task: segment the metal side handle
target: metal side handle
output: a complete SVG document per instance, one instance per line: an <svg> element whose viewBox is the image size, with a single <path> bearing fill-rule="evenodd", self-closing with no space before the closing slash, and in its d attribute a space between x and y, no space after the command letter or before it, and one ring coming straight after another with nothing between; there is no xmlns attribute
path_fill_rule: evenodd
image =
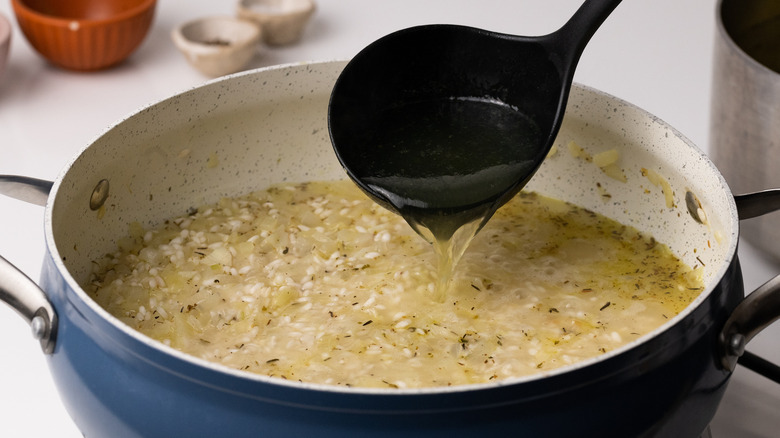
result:
<svg viewBox="0 0 780 438"><path fill-rule="evenodd" d="M33 281L17 268L2 257L0 257L0 300L8 304L20 314L30 325L34 337L39 340L43 351L47 354L53 353L56 339L57 315L43 290Z"/></svg>
<svg viewBox="0 0 780 438"><path fill-rule="evenodd" d="M739 219L748 219L757 217L769 213L780 210L780 189L770 189L753 193L734 196L737 207Z"/></svg>
<svg viewBox="0 0 780 438"><path fill-rule="evenodd" d="M726 322L720 334L719 340L722 353L721 362L723 367L732 372L738 362L751 369L773 380L780 382L780 367L750 353L745 350L747 343L762 330L780 318L780 274L755 290L744 299L735 309ZM771 189L752 193L734 196L737 206L739 219L749 219L780 210L780 189Z"/></svg>
<svg viewBox="0 0 780 438"><path fill-rule="evenodd" d="M48 354L53 353L56 339L57 315L47 297L37 284L4 258L0 256L0 301L7 303L15 310L30 324L34 337L39 340L43 351ZM6 175L0 175L0 194L38 205L45 206L53 183L49 181L20 176Z"/></svg>
<svg viewBox="0 0 780 438"><path fill-rule="evenodd" d="M10 197L41 206L45 206L53 183L49 181L27 177L11 175L0 175L0 193Z"/></svg>
<svg viewBox="0 0 780 438"><path fill-rule="evenodd" d="M723 354L721 361L723 367L730 371L733 371L739 358L745 353L745 348L748 342L762 330L780 318L780 274L758 288L746 297L735 309L724 325L719 338L720 343Z"/></svg>

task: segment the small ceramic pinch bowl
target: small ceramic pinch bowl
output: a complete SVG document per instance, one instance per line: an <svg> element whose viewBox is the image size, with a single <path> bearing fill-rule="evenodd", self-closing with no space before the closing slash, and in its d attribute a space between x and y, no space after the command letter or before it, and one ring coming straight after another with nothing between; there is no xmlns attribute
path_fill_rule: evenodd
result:
<svg viewBox="0 0 780 438"><path fill-rule="evenodd" d="M237 72L243 69L258 51L261 35L261 27L250 21L232 17L207 17L188 22L174 29L172 36L174 42L190 64L205 75L215 77Z"/></svg>
<svg viewBox="0 0 780 438"><path fill-rule="evenodd" d="M157 1L150 0L10 0L18 23L26 38L37 52L54 64L67 69L82 71L97 70L110 67L124 60L138 48L145 38L151 26Z"/></svg>
<svg viewBox="0 0 780 438"><path fill-rule="evenodd" d="M287 45L299 41L305 28L316 8L314 0L239 0L238 7L238 16L258 23L263 29L263 41L269 45Z"/></svg>
<svg viewBox="0 0 780 438"><path fill-rule="evenodd" d="M11 37L11 27L10 23L6 17L2 14L0 14L0 78L2 78L3 73L5 69L10 49Z"/></svg>

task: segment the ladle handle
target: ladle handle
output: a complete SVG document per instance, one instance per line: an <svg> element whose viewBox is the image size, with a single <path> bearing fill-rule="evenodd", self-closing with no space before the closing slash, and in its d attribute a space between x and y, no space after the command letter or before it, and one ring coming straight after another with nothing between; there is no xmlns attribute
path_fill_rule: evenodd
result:
<svg viewBox="0 0 780 438"><path fill-rule="evenodd" d="M549 35L555 53L570 56L571 72L575 71L574 67L587 44L601 25L622 0L586 0L568 21L557 31Z"/></svg>

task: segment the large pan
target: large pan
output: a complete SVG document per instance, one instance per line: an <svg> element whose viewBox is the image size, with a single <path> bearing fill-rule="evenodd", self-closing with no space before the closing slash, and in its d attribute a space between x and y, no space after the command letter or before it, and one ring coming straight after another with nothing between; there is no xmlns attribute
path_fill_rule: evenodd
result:
<svg viewBox="0 0 780 438"><path fill-rule="evenodd" d="M257 436L501 436L698 437L711 420L747 340L780 315L780 293L775 279L745 299L737 256L738 215L752 216L777 207L777 192L735 198L710 160L676 131L645 111L608 95L577 84L572 91L565 120L557 140L558 152L547 160L528 188L595 210L655 236L689 264L702 267L707 289L687 309L638 341L594 359L530 377L462 387L418 389L369 389L339 388L279 380L235 371L182 354L131 330L94 303L81 288L88 280L93 260L113 249L133 221L149 226L205 202L262 188L274 182L344 178L329 142L326 120L329 93L344 63L330 62L273 67L223 78L149 106L107 130L68 164L54 183L15 177L0 177L2 192L45 205L45 235L48 248L39 288L4 260L0 264L0 296L32 324L68 411L86 437ZM627 183L611 178L594 165L565 151L572 139L591 153L617 148ZM656 185L647 178L649 169L669 184Z"/></svg>

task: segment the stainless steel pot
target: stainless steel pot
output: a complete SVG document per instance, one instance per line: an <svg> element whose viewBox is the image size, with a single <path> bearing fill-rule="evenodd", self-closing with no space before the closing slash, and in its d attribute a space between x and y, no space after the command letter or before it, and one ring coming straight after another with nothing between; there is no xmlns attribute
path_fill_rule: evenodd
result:
<svg viewBox="0 0 780 438"><path fill-rule="evenodd" d="M236 371L179 353L128 328L93 302L81 287L88 281L92 260L113 249L132 221L151 226L190 207L259 188L275 182L344 178L329 142L326 121L329 92L344 63L330 62L273 67L227 77L149 106L107 130L77 156L53 184L16 177L0 177L0 191L44 205L47 252L39 288L4 260L0 264L0 296L32 324L68 411L86 437L255 436L470 436L488 434L537 437L576 436L698 436L710 422L746 341L780 315L780 288L776 279L745 299L737 257L738 214L753 215L777 208L780 197L775 191L735 199L720 174L706 156L672 128L644 111L611 96L580 85L573 87L565 120L557 140L558 152L546 161L528 188L581 205L654 235L690 265L702 266L707 288L696 301L657 330L620 349L591 360L530 377L462 387L415 389L355 389L285 381ZM591 153L617 148L627 183L608 177L594 164L568 153L566 145L573 140ZM646 176L649 169L669 183L656 187Z"/></svg>
<svg viewBox="0 0 780 438"><path fill-rule="evenodd" d="M716 10L716 20L710 129L710 147L712 159L733 189L739 193L780 186L780 3L775 0L719 0ZM780 215L772 215L746 222L742 228L742 237L776 259L780 259Z"/></svg>

